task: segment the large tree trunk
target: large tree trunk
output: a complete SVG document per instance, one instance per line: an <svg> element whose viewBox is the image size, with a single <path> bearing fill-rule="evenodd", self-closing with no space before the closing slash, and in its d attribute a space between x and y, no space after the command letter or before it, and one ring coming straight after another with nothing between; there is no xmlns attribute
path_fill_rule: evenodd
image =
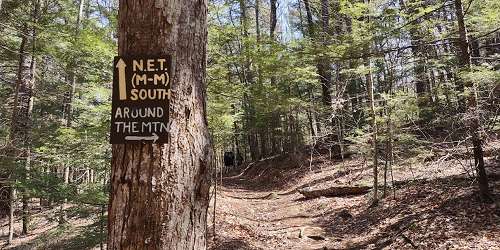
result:
<svg viewBox="0 0 500 250"><path fill-rule="evenodd" d="M172 97L170 101L169 118L171 122L169 144L141 144L113 145L113 149L108 232L108 249L190 249L197 250L206 248L206 236L210 165L212 156L206 119L205 82L207 25L207 1L187 0L182 1L168 0L119 0L119 55L123 56L168 54L173 56Z"/></svg>
<svg viewBox="0 0 500 250"><path fill-rule="evenodd" d="M482 200L489 202L492 200L488 184L488 180L484 164L483 140L481 134L481 126L477 104L477 92L475 84L469 80L465 81L459 77L460 84L467 88L468 95L467 98L467 106L468 112L466 112L467 122L469 126L469 130L472 135L473 150L478 183ZM471 59L467 30L464 20L464 12L461 0L456 0L454 1L456 12L459 35L457 44L459 49L458 52L459 66L461 70L470 70L471 64Z"/></svg>

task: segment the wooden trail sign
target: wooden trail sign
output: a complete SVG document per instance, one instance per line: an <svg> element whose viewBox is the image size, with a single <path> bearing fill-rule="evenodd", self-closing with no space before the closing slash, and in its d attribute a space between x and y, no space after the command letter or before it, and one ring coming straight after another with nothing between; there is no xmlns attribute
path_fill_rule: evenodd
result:
<svg viewBox="0 0 500 250"><path fill-rule="evenodd" d="M152 143L164 144L168 142L169 124L169 106L172 69L172 58L169 56L161 56L159 57L115 57L114 62L112 101L111 135L109 141L113 144Z"/></svg>

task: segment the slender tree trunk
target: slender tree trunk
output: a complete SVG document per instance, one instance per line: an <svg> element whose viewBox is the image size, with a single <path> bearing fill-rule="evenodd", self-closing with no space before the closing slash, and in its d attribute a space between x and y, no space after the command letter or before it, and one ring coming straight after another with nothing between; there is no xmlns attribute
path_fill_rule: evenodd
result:
<svg viewBox="0 0 500 250"><path fill-rule="evenodd" d="M80 0L79 5L79 10L77 19L77 23L76 30L78 34L81 27L81 23L84 15L85 1L86 0Z"/></svg>
<svg viewBox="0 0 500 250"><path fill-rule="evenodd" d="M257 41L257 45L259 45L260 39L260 0L255 0L255 19L256 31ZM274 0L270 0L272 1Z"/></svg>
<svg viewBox="0 0 500 250"><path fill-rule="evenodd" d="M105 205L101 205L100 220L100 231L101 235L104 235L105 225L104 227L105 213ZM101 239L100 244L100 250L104 250L104 241L105 240Z"/></svg>
<svg viewBox="0 0 500 250"><path fill-rule="evenodd" d="M304 7L306 11L306 17L308 29L308 34L311 39L313 39L314 35L314 26L313 21L312 14L310 6L310 4L309 0L303 0L304 2Z"/></svg>
<svg viewBox="0 0 500 250"><path fill-rule="evenodd" d="M469 126L469 130L472 135L473 150L478 183L481 197L486 202L491 202L492 200L489 188L487 175L484 164L483 140L481 133L482 129L478 112L477 99L477 92L475 84L473 82L466 80L465 81L459 77L460 84L467 88L466 89L468 93L467 98L467 106L468 112L466 112L466 118ZM454 0L459 34L459 38L457 44L459 49L458 52L459 66L461 70L466 71L471 69L471 59L467 30L464 20L464 12L461 0Z"/></svg>
<svg viewBox="0 0 500 250"><path fill-rule="evenodd" d="M12 244L14 233L14 216L15 208L16 192L15 188L10 188L10 192L9 209L9 224L8 243L9 245Z"/></svg>
<svg viewBox="0 0 500 250"><path fill-rule="evenodd" d="M213 228L213 240L215 243L216 237L216 217L217 199L217 191L218 187L217 174L217 163L216 165L217 160L216 155L215 153L213 163L213 167L214 175L213 173L214 189L214 198L213 217L213 222L212 220ZM215 152L216 152L215 148L214 151Z"/></svg>
<svg viewBox="0 0 500 250"><path fill-rule="evenodd" d="M32 120L33 98L33 93L35 81L35 69L36 65L35 58L35 49L36 31L34 26L30 29L27 24L24 24L23 32L30 35L23 35L19 55L19 65L12 118L10 137L12 145L18 150L20 150L25 158L24 172L23 177L25 180L29 180L29 175L31 160L31 136ZM29 214L29 198L26 190L22 190L22 221L23 226L22 235L28 234ZM35 24L38 16L39 5L38 1L33 3L32 19ZM31 48L31 55L25 52L30 44Z"/></svg>
<svg viewBox="0 0 500 250"><path fill-rule="evenodd" d="M281 151L278 146L278 141L280 136L281 136L279 128L280 126L280 120L281 114L277 111L273 111L271 115L271 132L270 136L271 144L271 148L272 154L276 154L281 153ZM270 15L269 19L270 23L269 34L272 41L274 42L276 39L275 33L277 24L277 0L270 0ZM272 75L271 78L271 85L276 86L276 76Z"/></svg>
<svg viewBox="0 0 500 250"><path fill-rule="evenodd" d="M69 76L69 80L71 84L71 87L68 93L68 99L66 105L66 111L64 112L66 115L66 120L65 127L71 128L72 124L73 112L73 105L74 97L76 93L77 80L76 71L77 65L76 67L77 61L70 62ZM85 5L85 0L80 0L79 4L79 8L76 25L75 26L74 40L78 39L78 36L80 32L81 23L83 19L83 13ZM64 171L64 183L69 185L70 179L70 172L71 170L69 166L65 166ZM60 222L64 222L64 215L62 213ZM65 200L61 206L63 206L67 202L65 198ZM63 207L60 211L64 211Z"/></svg>
<svg viewBox="0 0 500 250"><path fill-rule="evenodd" d="M241 78L244 83L246 87L250 87L254 80L252 76L251 68L251 64L249 51L247 37L248 39L248 22L249 24L247 13L247 0L239 0L240 16L241 34L243 38L241 42L241 52L244 56L244 60L242 70L242 76ZM253 159L255 161L260 159L258 137L259 134L257 129L255 126L255 110L251 101L251 98L249 97L247 91L243 95L243 100L245 111L246 130L248 134L247 138L250 149L252 161Z"/></svg>
<svg viewBox="0 0 500 250"><path fill-rule="evenodd" d="M372 144L373 168L373 192L372 205L376 205L378 202L378 152L377 148L378 142L378 129L376 119L375 103L374 92L373 77L371 65L372 40L370 40L366 46L365 52L366 50L367 55L364 59L365 67L367 67L368 71L365 76L369 101L372 132L372 136L371 140ZM371 24L371 11L369 10L366 18L369 28ZM371 0L367 0L368 5Z"/></svg>
<svg viewBox="0 0 500 250"><path fill-rule="evenodd" d="M26 122L20 123L19 120L23 118L15 114L20 111L21 96L23 101L30 98L30 93L25 93L26 86L29 82L29 71L26 69L29 68L29 63L26 52L26 48L28 40L28 36L22 36L19 52L19 60L17 76L16 87L14 94L14 100L13 113L11 121L11 127L10 140L15 152L19 150L19 147L23 148L27 137L25 128L19 128ZM11 243L13 239L15 203L16 197L15 198L16 191L14 185L17 179L12 172L9 177L9 179L12 184L9 188L8 204L9 208L9 237L8 242ZM24 24L23 32L27 31L27 24ZM14 152L14 157L18 154ZM11 164L15 164L14 160Z"/></svg>
<svg viewBox="0 0 500 250"><path fill-rule="evenodd" d="M330 106L332 101L331 92L332 84L332 80L331 65L330 60L326 57L320 57L317 68L318 68L318 74L320 78L320 82L322 87L323 101L324 106ZM321 39L322 45L326 48L329 42L328 39L330 27L329 20L329 4L328 0L321 0L321 22L322 26Z"/></svg>
<svg viewBox="0 0 500 250"><path fill-rule="evenodd" d="M277 22L277 0L270 0L270 36L273 41L275 37L275 33Z"/></svg>
<svg viewBox="0 0 500 250"><path fill-rule="evenodd" d="M207 212L209 201L211 150L206 117L205 70L206 66L207 18L207 1L189 0L180 1L172 0L142 0L119 0L119 35L118 44L120 56L171 54L174 58L171 90L173 95L170 101L169 117L171 124L168 144L139 144L113 145L110 205L108 211L108 249L206 249Z"/></svg>
<svg viewBox="0 0 500 250"><path fill-rule="evenodd" d="M313 114L311 113L315 112L311 109L310 108L307 112L308 122L309 120L309 127L312 141L316 136L315 126L313 120L313 116L312 118Z"/></svg>
<svg viewBox="0 0 500 250"><path fill-rule="evenodd" d="M365 66L368 67L368 72L365 77L366 79L367 89L369 101L370 109L370 114L372 130L372 139L371 137L372 144L373 166L373 202L375 205L378 201L378 153L377 149L378 141L378 131L376 119L375 105L374 94L373 79L371 67L371 62L370 58L365 58Z"/></svg>

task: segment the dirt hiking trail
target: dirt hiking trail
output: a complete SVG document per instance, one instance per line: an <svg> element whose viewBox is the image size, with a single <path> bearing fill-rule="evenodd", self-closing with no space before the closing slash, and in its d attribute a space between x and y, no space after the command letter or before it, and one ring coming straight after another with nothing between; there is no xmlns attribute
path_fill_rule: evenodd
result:
<svg viewBox="0 0 500 250"><path fill-rule="evenodd" d="M215 237L213 225L209 225L211 249L396 249L468 249L500 249L500 204L481 204L477 195L475 183L469 178L462 164L454 162L443 162L437 167L431 164L412 165L395 167L392 174L387 177L390 185L393 178L397 188L386 190L386 198L382 199L376 207L369 207L371 194L339 197L321 197L313 199L305 199L297 190L305 187L322 188L339 185L370 185L372 177L370 168L365 160L359 158L347 159L343 162L336 160L332 161L326 156L315 157L312 163L304 156L294 156L287 155L263 160L222 179L222 184L217 191ZM499 173L498 162L489 161L489 172ZM495 178L490 178L494 190L499 190L500 182L498 176L494 174ZM211 224L213 218L213 196L208 218ZM383 181L383 175L379 179Z"/></svg>

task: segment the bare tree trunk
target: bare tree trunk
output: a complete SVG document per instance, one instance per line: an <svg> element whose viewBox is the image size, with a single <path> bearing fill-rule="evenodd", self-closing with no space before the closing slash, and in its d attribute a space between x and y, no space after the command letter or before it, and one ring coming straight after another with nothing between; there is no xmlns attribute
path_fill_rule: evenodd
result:
<svg viewBox="0 0 500 250"><path fill-rule="evenodd" d="M15 208L16 192L15 188L12 188L11 186L10 191L9 210L9 226L8 243L9 245L12 244L14 233L14 216Z"/></svg>
<svg viewBox="0 0 500 250"><path fill-rule="evenodd" d="M25 173L24 176L25 180L30 180L31 160L31 155L32 139L31 135L32 123L32 116L34 101L33 93L35 86L35 77L36 61L35 57L36 49L36 24L32 28L31 53L32 53L30 65L31 94L28 105L27 116L27 126L26 151ZM29 204L30 198L28 197L27 190L23 190L22 224L23 226L22 235L27 235L28 234L30 218L29 209ZM33 3L35 5L33 11L32 19L35 24L38 22L40 6L40 2L39 0Z"/></svg>
<svg viewBox="0 0 500 250"><path fill-rule="evenodd" d="M103 205L101 206L100 219L100 231L101 235L104 235L104 227L105 211L105 205ZM100 250L104 250L104 242L105 241L101 240L99 246L100 244Z"/></svg>
<svg viewBox="0 0 500 250"><path fill-rule="evenodd" d="M484 164L483 140L481 133L482 129L478 112L477 99L477 92L475 84L472 82L467 80L465 81L459 77L460 84L467 88L468 95L467 98L467 106L468 112L466 112L467 121L472 138L474 157L478 183L482 199L486 202L491 202L492 200L489 188L487 175ZM459 34L459 38L457 44L459 48L458 53L459 65L460 69L466 71L471 69L471 59L467 30L464 20L464 12L461 0L454 0Z"/></svg>
<svg viewBox="0 0 500 250"><path fill-rule="evenodd" d="M207 1L189 0L180 1L172 0L142 0L119 0L119 40L118 44L120 56L146 55L170 55L174 58L171 90L173 95L170 101L169 117L171 124L168 144L139 144L113 145L110 205L108 209L109 218L108 231L108 249L206 249L207 211L209 203L210 167L212 155L206 117L205 69L206 65L207 18Z"/></svg>
<svg viewBox="0 0 500 250"><path fill-rule="evenodd" d="M214 199L213 218L213 239L214 243L216 239L216 217L217 199L217 191L218 187L217 174L217 166L216 162L217 162L216 154L214 154L213 167L212 165L213 169L214 175L213 173L214 189ZM215 152L216 152L216 150L212 150Z"/></svg>
<svg viewBox="0 0 500 250"><path fill-rule="evenodd" d="M255 0L255 19L256 31L257 41L257 45L259 45L260 37L260 0ZM274 0L270 0L272 1Z"/></svg>
<svg viewBox="0 0 500 250"><path fill-rule="evenodd" d="M369 101L372 131L372 137L371 139L372 143L373 165L373 204L376 204L378 201L378 153L377 149L378 141L377 137L378 135L378 130L376 120L375 104L374 95L373 79L371 67L371 62L370 58L365 58L365 66L368 67L368 72L365 77L366 77L367 89Z"/></svg>
<svg viewBox="0 0 500 250"><path fill-rule="evenodd" d="M315 140L314 139L316 136L315 126L313 120L313 114L314 110L310 109L308 109L307 114L308 119L309 123L309 127L311 136L311 140Z"/></svg>

